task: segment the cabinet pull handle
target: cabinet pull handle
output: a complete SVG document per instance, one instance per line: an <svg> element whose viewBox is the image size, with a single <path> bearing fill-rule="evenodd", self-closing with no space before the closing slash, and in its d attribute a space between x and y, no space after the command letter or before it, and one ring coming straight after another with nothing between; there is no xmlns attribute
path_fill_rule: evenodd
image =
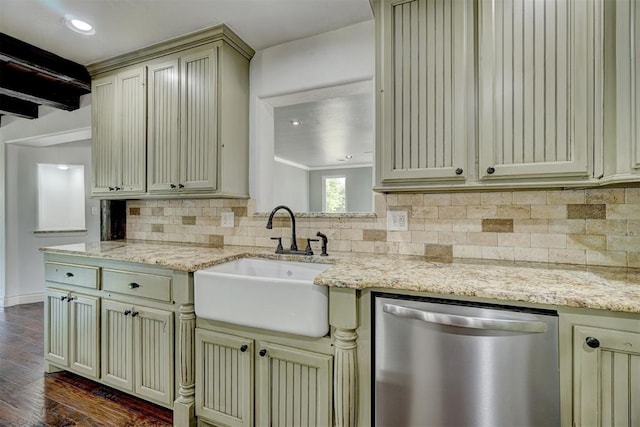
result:
<svg viewBox="0 0 640 427"><path fill-rule="evenodd" d="M246 352L248 348L248 345L244 344L240 347L240 351L242 352Z"/></svg>
<svg viewBox="0 0 640 427"><path fill-rule="evenodd" d="M599 347L600 345L600 343L598 339L594 337L588 336L585 341L588 347L595 349Z"/></svg>
<svg viewBox="0 0 640 427"><path fill-rule="evenodd" d="M68 278L74 277L74 274L70 272L66 272L68 273L65 273L65 277Z"/></svg>
<svg viewBox="0 0 640 427"><path fill-rule="evenodd" d="M179 189L181 189L185 187L184 184L180 184L178 185Z"/></svg>
<svg viewBox="0 0 640 427"><path fill-rule="evenodd" d="M132 318L133 317L136 317L139 313L140 312L135 312L135 311L131 313Z"/></svg>
<svg viewBox="0 0 640 427"><path fill-rule="evenodd" d="M61 296L60 299L61 301L65 301L67 298L67 296Z"/></svg>
<svg viewBox="0 0 640 427"><path fill-rule="evenodd" d="M260 357L262 357L266 356L267 352L267 350L265 349L261 349L259 353Z"/></svg>
<svg viewBox="0 0 640 427"><path fill-rule="evenodd" d="M110 186L109 188L108 186L109 191L115 191L115 188Z"/></svg>
<svg viewBox="0 0 640 427"><path fill-rule="evenodd" d="M461 175L464 172L462 168L458 168L455 170L455 174L457 175Z"/></svg>
<svg viewBox="0 0 640 427"><path fill-rule="evenodd" d="M493 167L488 167L487 169L487 173L490 174L496 173L495 172L495 168Z"/></svg>
<svg viewBox="0 0 640 427"><path fill-rule="evenodd" d="M141 286L137 283L133 282L132 283L128 283L130 284L128 285L129 289L135 289Z"/></svg>
<svg viewBox="0 0 640 427"><path fill-rule="evenodd" d="M170 184L170 188L173 189L177 188L176 187L176 185L174 184Z"/></svg>
<svg viewBox="0 0 640 427"><path fill-rule="evenodd" d="M131 310L125 310L123 314L126 316L130 314L131 314Z"/></svg>
<svg viewBox="0 0 640 427"><path fill-rule="evenodd" d="M75 298L73 297L69 297L67 301L67 302L71 302L75 300Z"/></svg>

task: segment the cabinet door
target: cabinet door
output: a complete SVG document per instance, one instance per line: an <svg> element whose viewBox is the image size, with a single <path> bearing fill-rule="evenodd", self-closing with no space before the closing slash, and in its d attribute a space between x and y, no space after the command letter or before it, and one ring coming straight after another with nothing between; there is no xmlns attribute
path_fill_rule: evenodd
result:
<svg viewBox="0 0 640 427"><path fill-rule="evenodd" d="M180 57L181 75L180 101L181 105L180 164L180 182L186 190L215 190L217 182L217 161L218 157L217 128L217 47L192 52Z"/></svg>
<svg viewBox="0 0 640 427"><path fill-rule="evenodd" d="M196 334L196 415L207 419L215 423L219 423L232 427L253 427L254 388L253 361L254 354L253 347L253 340L246 338L220 333L197 329Z"/></svg>
<svg viewBox="0 0 640 427"><path fill-rule="evenodd" d="M113 193L117 185L120 168L118 138L116 138L116 78L114 74L107 77L97 79L92 81L92 166L92 194Z"/></svg>
<svg viewBox="0 0 640 427"><path fill-rule="evenodd" d="M133 319L134 331L134 347L135 393L142 397L148 398L163 404L171 404L173 400L174 361L173 356L173 313L166 311L135 306L131 315Z"/></svg>
<svg viewBox="0 0 640 427"><path fill-rule="evenodd" d="M258 346L257 364L258 368L256 384L256 425L285 426L291 425L300 426L328 426L332 424L332 356L314 353L269 343L261 342Z"/></svg>
<svg viewBox="0 0 640 427"><path fill-rule="evenodd" d="M480 179L518 178L589 177L592 147L601 140L603 122L602 113L602 11L604 2L597 0L480 0L478 17L479 97L479 175Z"/></svg>
<svg viewBox="0 0 640 427"><path fill-rule="evenodd" d="M381 17L378 21L379 84L378 105L381 109L378 132L378 144L381 150L381 182L386 182L436 179L440 181L462 179L466 177L466 155L472 127L467 124L468 106L473 106L473 7L470 1L402 0L383 0L381 4Z"/></svg>
<svg viewBox="0 0 640 427"><path fill-rule="evenodd" d="M132 311L132 306L130 305L103 299L102 304L102 315L101 319L102 331L101 333L102 341L101 351L102 355L102 379L105 383L113 385L129 391L133 391L133 374L132 370L133 366Z"/></svg>
<svg viewBox="0 0 640 427"><path fill-rule="evenodd" d="M146 185L146 106L145 85L146 71L145 67L141 67L117 74L117 97L116 102L118 114L117 118L118 154L120 161L119 165L120 170L118 184L119 191L127 193L141 193L145 191Z"/></svg>
<svg viewBox="0 0 640 427"><path fill-rule="evenodd" d="M69 326L69 306L68 301L69 293L67 292L50 289L46 289L44 309L45 313L45 355L46 359L61 367L68 367L69 360L68 356L69 348L69 338L68 334Z"/></svg>
<svg viewBox="0 0 640 427"><path fill-rule="evenodd" d="M576 325L574 329L573 355L574 359L574 425L607 426L630 426L640 425L640 333L629 332ZM594 349L587 344L587 337L598 339L598 346Z"/></svg>
<svg viewBox="0 0 640 427"><path fill-rule="evenodd" d="M69 367L79 373L95 378L99 378L99 346L98 342L99 332L99 299L94 297L71 294L70 298L69 335L70 348Z"/></svg>
<svg viewBox="0 0 640 427"><path fill-rule="evenodd" d="M148 65L148 142L148 158L147 173L148 191L154 191L167 192L178 188L179 175L178 170L179 161L178 94L178 59L170 61Z"/></svg>
<svg viewBox="0 0 640 427"><path fill-rule="evenodd" d="M616 4L616 62L617 106L616 113L617 121L617 142L620 148L617 152L618 172L623 173L633 172L640 173L640 25L640 5L637 1L629 0L618 0Z"/></svg>

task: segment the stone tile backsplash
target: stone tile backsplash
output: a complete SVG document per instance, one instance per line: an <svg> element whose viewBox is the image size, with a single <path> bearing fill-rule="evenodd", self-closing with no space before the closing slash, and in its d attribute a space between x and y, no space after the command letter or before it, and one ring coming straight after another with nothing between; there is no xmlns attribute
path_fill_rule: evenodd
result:
<svg viewBox="0 0 640 427"><path fill-rule="evenodd" d="M303 214L297 215L298 246L306 246L306 238L316 238L316 232L321 231L329 237L329 251L422 255L429 259L472 258L629 267L640 267L640 187L604 189L425 194L419 193L375 194L375 215L327 216L313 217ZM266 215L256 214L253 200L213 199L188 200L139 200L127 202L127 238L195 243L276 247L270 237L283 237L283 246L287 246L290 233L288 216L277 217L271 230L266 229ZM387 210L408 211L408 231L387 231ZM235 226L231 228L221 226L221 212L234 212ZM319 252L319 242L313 242L313 250Z"/></svg>

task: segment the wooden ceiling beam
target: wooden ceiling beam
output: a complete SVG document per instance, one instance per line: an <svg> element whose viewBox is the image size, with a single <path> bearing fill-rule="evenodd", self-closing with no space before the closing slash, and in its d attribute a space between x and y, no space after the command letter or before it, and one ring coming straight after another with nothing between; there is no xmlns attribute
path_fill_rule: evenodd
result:
<svg viewBox="0 0 640 427"><path fill-rule="evenodd" d="M54 80L62 82L76 87L83 90L90 91L91 85L91 78L86 68L82 65L66 59L2 33L0 33L0 62L12 63L36 73L43 74Z"/></svg>
<svg viewBox="0 0 640 427"><path fill-rule="evenodd" d="M79 108L79 97L90 91L78 88L73 85L69 85L57 80L45 78L38 74L24 71L12 64L0 63L0 94L9 96L18 99L69 111L74 110Z"/></svg>
<svg viewBox="0 0 640 427"><path fill-rule="evenodd" d="M38 104L4 95L0 95L0 114L6 114L18 117L30 119L34 119L38 118Z"/></svg>

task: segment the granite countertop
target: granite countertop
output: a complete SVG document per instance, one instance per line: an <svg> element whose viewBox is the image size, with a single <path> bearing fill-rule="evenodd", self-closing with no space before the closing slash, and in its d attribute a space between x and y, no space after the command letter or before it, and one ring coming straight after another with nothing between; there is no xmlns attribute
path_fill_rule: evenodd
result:
<svg viewBox="0 0 640 427"><path fill-rule="evenodd" d="M552 264L515 263L460 260L449 263L430 262L418 257L377 255L333 252L329 257L291 255L276 255L271 248L232 246L217 248L202 245L138 241L111 241L105 242L67 245L43 248L42 252L72 255L157 265L183 271L194 271L232 260L248 256L334 264L315 278L315 283L319 285L358 289L373 288L383 290L405 290L425 292L436 294L466 296L505 301L515 301L636 313L640 313L640 269L574 266Z"/></svg>

